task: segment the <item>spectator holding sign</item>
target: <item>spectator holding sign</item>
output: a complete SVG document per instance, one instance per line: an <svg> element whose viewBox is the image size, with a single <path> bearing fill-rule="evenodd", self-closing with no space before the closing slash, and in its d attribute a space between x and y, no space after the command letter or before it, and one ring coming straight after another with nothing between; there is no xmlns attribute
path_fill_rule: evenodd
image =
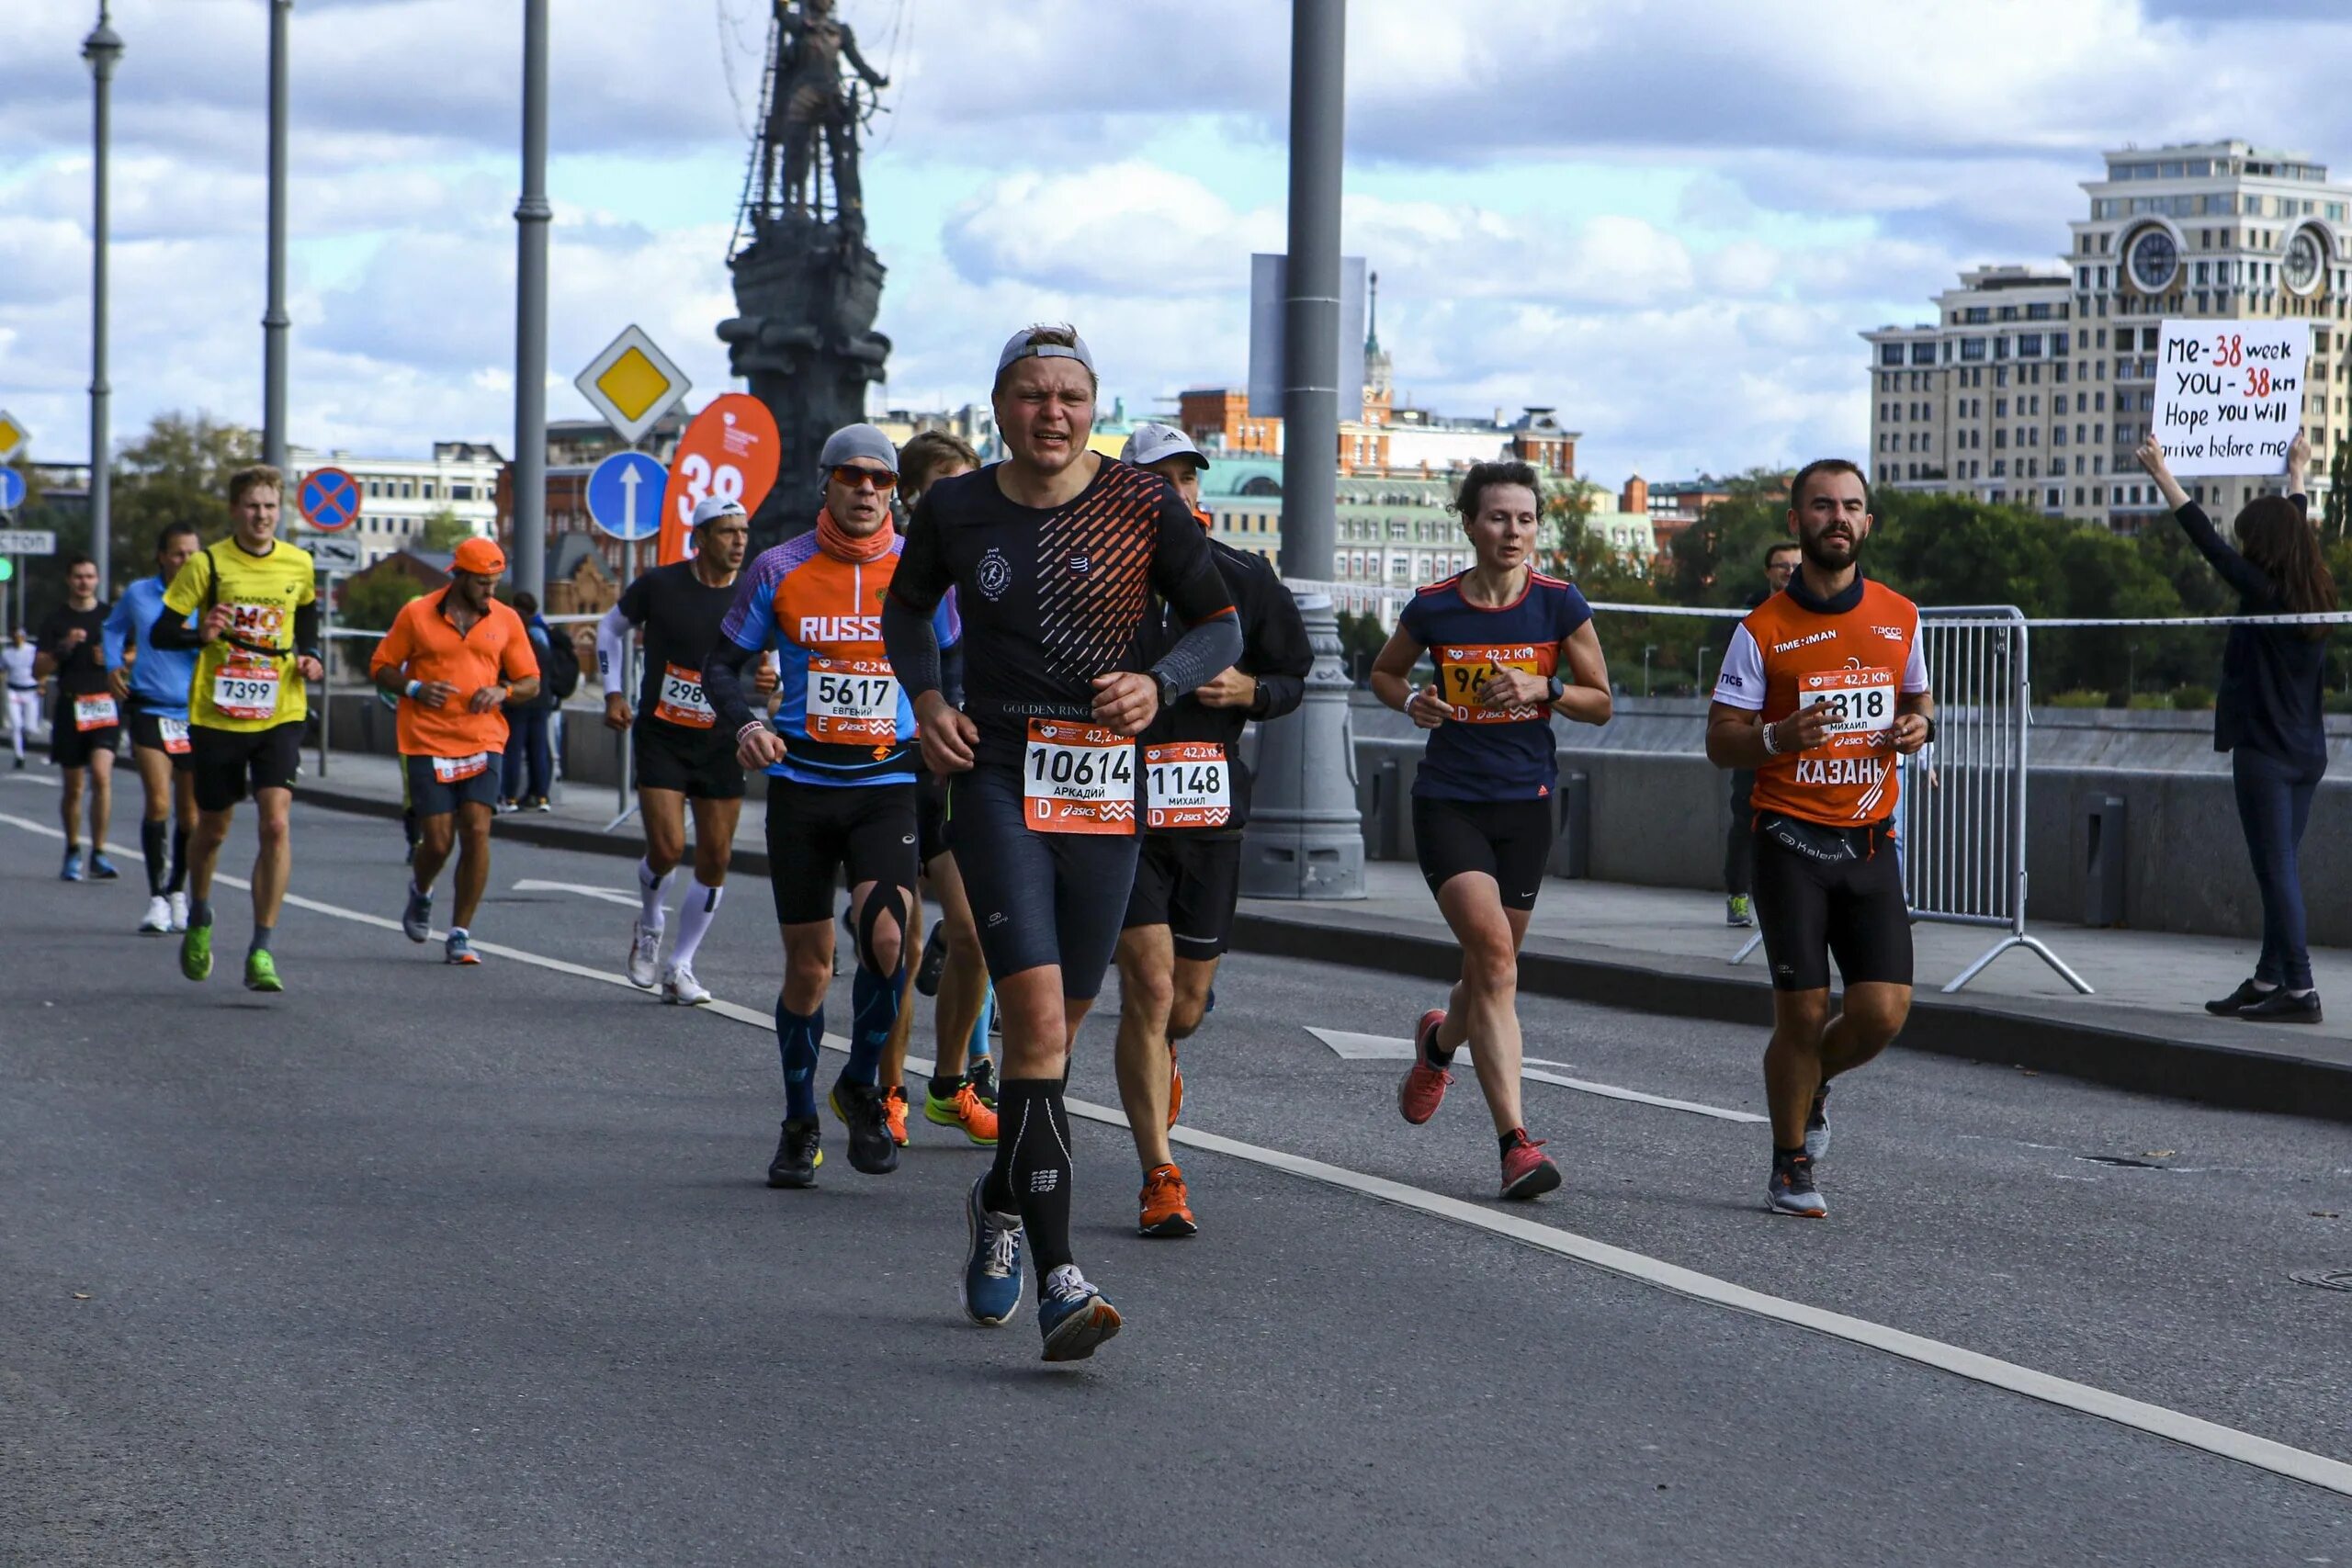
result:
<svg viewBox="0 0 2352 1568"><path fill-rule="evenodd" d="M2228 996L2207 1003L2208 1012L2264 1021L2317 1024L2324 1019L2309 958L2297 853L2326 760L2322 703L2326 626L2323 625L2232 626L2216 703L2215 748L2231 753L2236 802L2263 907L2263 944L2256 974ZM2313 615L2335 611L2338 595L2308 517L2303 481L2311 449L2299 431L2286 459L2289 496L2258 496L2239 512L2233 525L2236 547L2223 539L2200 506L2190 499L2166 466L2165 447L2152 435L2136 452L2195 546L2241 597L2241 612L2246 615Z"/></svg>

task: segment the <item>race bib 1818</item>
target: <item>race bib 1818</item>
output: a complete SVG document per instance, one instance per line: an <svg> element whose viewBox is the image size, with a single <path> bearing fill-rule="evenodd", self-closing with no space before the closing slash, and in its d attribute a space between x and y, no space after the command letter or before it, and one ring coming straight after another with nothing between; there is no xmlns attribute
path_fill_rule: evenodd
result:
<svg viewBox="0 0 2352 1568"><path fill-rule="evenodd" d="M1891 728L1896 715L1896 680L1894 671L1885 669L1849 669L1807 673L1800 679L1798 694L1799 713L1825 706L1831 716L1827 738L1882 733Z"/></svg>

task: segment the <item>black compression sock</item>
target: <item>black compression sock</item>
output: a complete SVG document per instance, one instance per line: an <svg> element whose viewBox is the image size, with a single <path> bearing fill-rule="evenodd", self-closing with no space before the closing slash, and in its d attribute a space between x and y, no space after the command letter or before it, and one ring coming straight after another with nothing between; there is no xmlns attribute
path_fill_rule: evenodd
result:
<svg viewBox="0 0 2352 1568"><path fill-rule="evenodd" d="M209 899L203 898L191 899L188 919L191 928L209 927L213 923L212 913Z"/></svg>
<svg viewBox="0 0 2352 1568"><path fill-rule="evenodd" d="M170 866L167 883L164 891L166 895L182 892L187 872L187 852L189 835L187 829L174 826L171 836Z"/></svg>
<svg viewBox="0 0 2352 1568"><path fill-rule="evenodd" d="M164 896L168 868L165 860L165 845L168 824L165 820L141 820L141 840L143 859L152 897Z"/></svg>
<svg viewBox="0 0 2352 1568"><path fill-rule="evenodd" d="M1804 1146L1801 1145L1792 1148L1781 1148L1776 1145L1773 1150L1775 1161L1783 1161L1805 1156Z"/></svg>
<svg viewBox="0 0 2352 1568"><path fill-rule="evenodd" d="M1004 1079L1000 1092L1000 1163L1023 1222L1029 1253L1041 1280L1055 1268L1073 1261L1069 1238L1073 1168L1060 1079Z"/></svg>

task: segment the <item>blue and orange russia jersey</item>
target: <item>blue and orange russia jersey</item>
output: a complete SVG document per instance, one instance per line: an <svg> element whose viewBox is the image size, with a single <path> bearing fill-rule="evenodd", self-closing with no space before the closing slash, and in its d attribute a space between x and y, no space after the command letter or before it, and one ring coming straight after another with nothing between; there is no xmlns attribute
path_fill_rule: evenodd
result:
<svg viewBox="0 0 2352 1568"><path fill-rule="evenodd" d="M1473 604L1461 593L1461 573L1421 589L1399 614L1399 629L1429 651L1442 698L1452 710L1452 720L1430 731L1413 788L1416 795L1468 801L1532 799L1550 796L1557 780L1552 716L1543 705L1489 711L1478 703L1478 689L1495 670L1504 667L1549 678L1559 671L1562 644L1592 616L1579 589L1563 580L1531 570L1523 592L1511 604L1490 608Z"/></svg>
<svg viewBox="0 0 2352 1568"><path fill-rule="evenodd" d="M842 561L822 552L813 530L763 552L749 567L720 634L740 648L755 652L774 649L780 658L780 703L773 722L788 747L786 759L766 769L771 775L821 786L912 784L917 778L916 726L911 705L890 667L881 636L881 609L904 546L895 537L888 553L871 562ZM952 598L940 604L933 616L934 633L943 650L960 639L960 626Z"/></svg>

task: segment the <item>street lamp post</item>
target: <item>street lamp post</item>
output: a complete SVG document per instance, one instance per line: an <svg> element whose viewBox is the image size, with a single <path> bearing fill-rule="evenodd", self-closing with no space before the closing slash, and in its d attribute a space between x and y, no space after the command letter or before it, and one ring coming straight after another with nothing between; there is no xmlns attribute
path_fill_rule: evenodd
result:
<svg viewBox="0 0 2352 1568"><path fill-rule="evenodd" d="M1706 642L1702 641L1698 645L1694 692L1702 696L1707 694L1704 671L1711 650Z"/></svg>
<svg viewBox="0 0 2352 1568"><path fill-rule="evenodd" d="M269 31L266 276L267 296L265 317L265 365L263 461L285 474L288 467L287 397L288 315L286 308L288 47L288 17L295 0L270 0Z"/></svg>
<svg viewBox="0 0 2352 1568"><path fill-rule="evenodd" d="M514 588L545 603L544 558L546 536L546 396L548 229L552 215L547 194L548 47L548 0L525 0L522 161L523 190L514 214L518 228L514 480L512 498L512 576Z"/></svg>
<svg viewBox="0 0 2352 1568"><path fill-rule="evenodd" d="M1292 581L1328 583L1333 576L1337 469L1340 215L1343 155L1345 0L1292 0L1288 247L1283 329L1285 441L1283 471L1281 571ZM1250 896L1294 898L1352 898L1363 897L1363 840L1355 795L1349 676L1341 661L1335 611L1327 588L1295 589L1315 659L1299 710L1260 727L1251 815L1245 829L1240 885Z"/></svg>
<svg viewBox="0 0 2352 1568"><path fill-rule="evenodd" d="M107 379L110 104L110 81L125 45L111 27L107 5L102 1L97 24L85 40L82 52L95 80L92 380L90 386L90 490L91 552L98 571L98 596L102 602L110 597L110 387Z"/></svg>
<svg viewBox="0 0 2352 1568"><path fill-rule="evenodd" d="M1652 694L1651 675L1651 658L1657 650L1657 645L1645 645L1643 651L1644 691L1643 694L1646 698Z"/></svg>

